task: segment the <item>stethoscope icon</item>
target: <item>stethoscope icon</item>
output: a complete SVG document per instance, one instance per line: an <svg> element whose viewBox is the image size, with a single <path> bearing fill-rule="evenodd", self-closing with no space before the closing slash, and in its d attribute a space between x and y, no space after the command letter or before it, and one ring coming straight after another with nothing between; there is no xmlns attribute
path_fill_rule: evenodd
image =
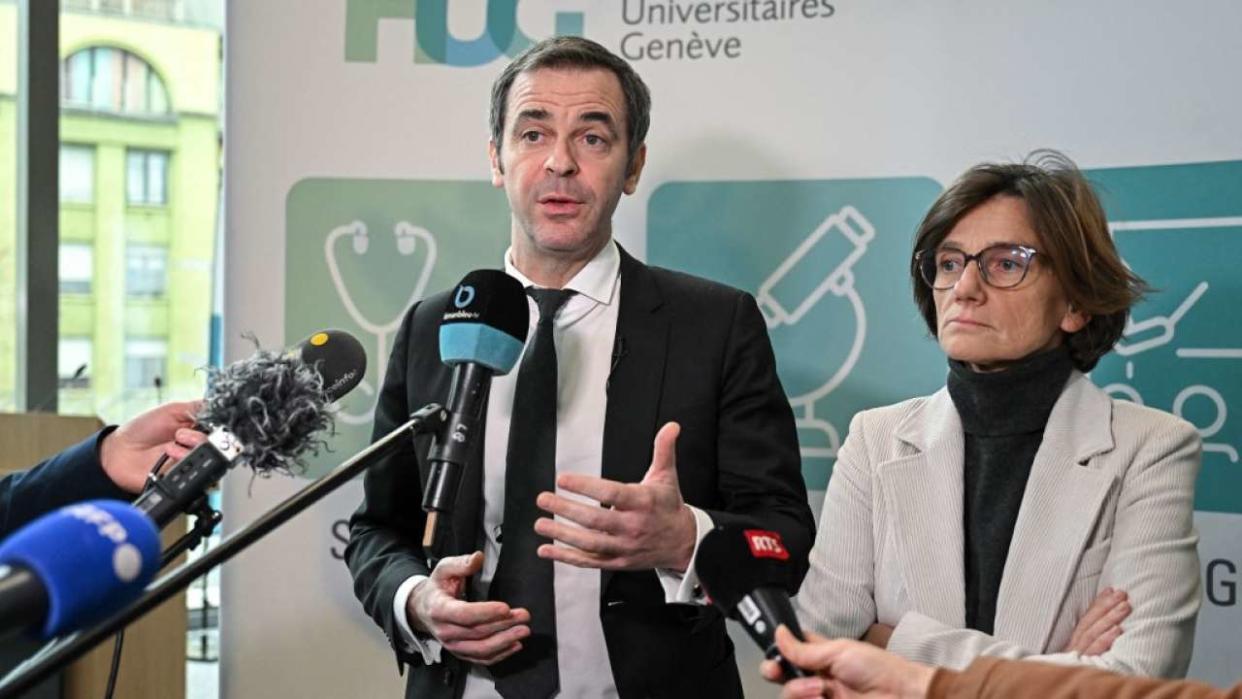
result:
<svg viewBox="0 0 1242 699"><path fill-rule="evenodd" d="M388 366L389 336L398 329L408 307L422 298L436 260L437 250L436 241L428 230L405 221L399 221L394 229L398 252L404 256L413 255L421 240L427 249L426 257L409 300L390 322L381 324L366 317L358 307L343 280L336 257L336 243L341 237L352 236L352 249L357 256L365 254L369 246L369 234L365 223L356 220L331 230L325 241L324 253L330 276L339 297L350 317L365 331L375 335L377 364L381 372ZM361 425L370 423L378 395L377 389L364 379L357 388L371 400L363 413L351 413L341 408L336 416L346 424Z"/></svg>

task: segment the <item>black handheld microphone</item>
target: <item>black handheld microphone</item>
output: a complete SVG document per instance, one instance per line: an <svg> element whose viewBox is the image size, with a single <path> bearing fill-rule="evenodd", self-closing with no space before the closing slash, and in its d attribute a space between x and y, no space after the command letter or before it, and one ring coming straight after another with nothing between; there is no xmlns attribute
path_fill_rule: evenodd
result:
<svg viewBox="0 0 1242 699"><path fill-rule="evenodd" d="M447 406L447 419L436 435L429 455L430 473L424 492L422 506L427 515L423 544L429 551L435 545L438 515L453 510L464 466L477 442L476 435L493 376L508 374L521 356L529 325L529 307L522 284L501 270L473 270L458 284L446 304L439 331L440 356L444 364L454 367Z"/></svg>
<svg viewBox="0 0 1242 699"><path fill-rule="evenodd" d="M315 333L286 353L261 350L251 357L209 373L209 387L196 420L208 430L208 441L198 446L162 476L151 480L148 488L134 503L134 507L148 515L160 529L193 506L238 460L245 460L256 473L287 472L303 453L321 444L313 435L334 423L328 406L358 384L366 371L366 355L358 340L344 331L330 330Z"/></svg>
<svg viewBox="0 0 1242 699"><path fill-rule="evenodd" d="M730 618L740 622L769 659L778 661L786 678L812 676L781 657L773 635L779 625L784 624L797 639L805 640L787 591L792 585L793 567L788 563L789 555L778 532L721 525L716 527L703 538L696 554L695 568L702 584L716 606Z"/></svg>

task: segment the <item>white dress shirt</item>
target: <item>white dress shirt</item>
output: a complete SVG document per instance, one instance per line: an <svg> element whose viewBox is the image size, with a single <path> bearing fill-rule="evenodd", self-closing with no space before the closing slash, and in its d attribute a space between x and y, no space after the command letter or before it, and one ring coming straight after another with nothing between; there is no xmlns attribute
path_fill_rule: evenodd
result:
<svg viewBox="0 0 1242 699"><path fill-rule="evenodd" d="M563 287L577 292L568 299L555 318L554 335L558 363L556 472L600 476L609 377L620 302L620 254L615 242L610 242ZM554 583L560 688L561 697L617 697L611 668L600 617L600 571L554 562ZM479 547L484 553L483 569L472 580L473 599L484 600L498 562L501 546L498 536L503 520L505 497L505 468L511 415L518 372L515 367L508 375L494 377L490 390L483 450L483 526ZM433 638L412 633L405 612L409 594L427 576L413 576L400 586L394 598L394 612L408 650L419 652L426 663L438 662L441 648ZM694 603L700 600L693 594L697 583L692 560L686 574L656 570L668 603ZM471 666L463 699L498 698L492 678L482 666ZM708 514L692 507L696 523L696 537L699 542L714 525ZM528 287L535 285L514 267L510 250L505 253L505 271ZM528 297L530 316L528 340L534 336L539 316L536 302ZM561 496L596 502L561 490Z"/></svg>

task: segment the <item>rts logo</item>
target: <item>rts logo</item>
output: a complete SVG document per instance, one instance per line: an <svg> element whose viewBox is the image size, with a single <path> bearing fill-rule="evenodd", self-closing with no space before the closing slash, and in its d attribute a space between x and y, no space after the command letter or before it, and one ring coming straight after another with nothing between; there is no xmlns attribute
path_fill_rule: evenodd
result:
<svg viewBox="0 0 1242 699"><path fill-rule="evenodd" d="M752 555L757 558L771 558L783 561L789 559L789 554L782 541L779 532L763 530L745 530L744 533Z"/></svg>
<svg viewBox="0 0 1242 699"><path fill-rule="evenodd" d="M465 285L458 288L454 301L455 306L459 309L463 309L471 303L475 297L475 289L471 286Z"/></svg>
<svg viewBox="0 0 1242 699"><path fill-rule="evenodd" d="M476 38L465 40L450 35L448 27L448 0L346 0L345 61L376 63L379 24L383 20L408 20L414 23L415 37L413 59L415 63L429 63L465 67L482 66L504 55L514 57L534 43L517 25L517 0L487 0L485 30ZM554 33L558 35L582 35L584 22L582 12L556 12Z"/></svg>

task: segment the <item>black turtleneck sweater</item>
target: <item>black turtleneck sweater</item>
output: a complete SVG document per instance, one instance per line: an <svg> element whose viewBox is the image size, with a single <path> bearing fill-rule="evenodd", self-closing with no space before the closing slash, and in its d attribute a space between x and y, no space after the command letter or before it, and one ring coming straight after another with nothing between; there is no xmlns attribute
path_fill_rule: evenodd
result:
<svg viewBox="0 0 1242 699"><path fill-rule="evenodd" d="M1030 356L999 372L977 373L961 362L951 360L947 388L962 421L965 437L964 470L964 566L966 627L992 634L994 625L997 597L1012 536L1035 454L1040 446L1047 419L1073 367L1067 349L1057 348Z"/></svg>

